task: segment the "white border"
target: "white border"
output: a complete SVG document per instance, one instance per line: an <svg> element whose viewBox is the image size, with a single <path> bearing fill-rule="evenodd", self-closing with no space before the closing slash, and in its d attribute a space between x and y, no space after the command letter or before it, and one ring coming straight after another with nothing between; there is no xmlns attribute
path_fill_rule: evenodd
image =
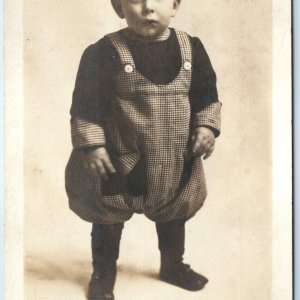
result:
<svg viewBox="0 0 300 300"><path fill-rule="evenodd" d="M292 118L291 111L292 98L291 89L291 7L289 1L273 0L273 82L272 111L273 123L272 130L273 171L273 193L272 201L273 205L272 228L272 273L273 277L272 282L272 300L283 300L292 299L292 141L291 122Z"/></svg>
<svg viewBox="0 0 300 300"><path fill-rule="evenodd" d="M299 99L300 91L299 79L300 71L300 62L299 58L300 46L300 24L299 20L300 14L300 5L299 1L294 1L293 13L294 15L293 21L293 25L294 57L294 70L293 74L294 78L294 110L293 114L294 118L294 174L294 240L294 281L294 289L295 299L298 299L300 296L300 260L299 256L300 252L300 240L299 236L300 228L300 207L299 203L300 199L300 136L299 132L300 130L300 119L299 121L300 113L300 97Z"/></svg>
<svg viewBox="0 0 300 300"><path fill-rule="evenodd" d="M0 233L0 279L1 277L0 286L0 299L4 298L4 239L4 78L3 74L4 70L3 51L4 44L3 27L3 2L4 1L0 0L0 9L2 18L0 20L0 26L1 30L0 35L0 55L2 59L0 61L0 104L1 102L0 111L0 167L0 204L1 202L0 211L0 218L1 222Z"/></svg>
<svg viewBox="0 0 300 300"><path fill-rule="evenodd" d="M5 252L5 284L4 295L6 300L20 300L24 298L23 287L24 286L23 249L24 245L23 240L24 209L23 184L23 5L22 1L5 0L4 9L5 16L4 21L5 31L4 36L5 42L4 46L5 68L5 111L5 182Z"/></svg>

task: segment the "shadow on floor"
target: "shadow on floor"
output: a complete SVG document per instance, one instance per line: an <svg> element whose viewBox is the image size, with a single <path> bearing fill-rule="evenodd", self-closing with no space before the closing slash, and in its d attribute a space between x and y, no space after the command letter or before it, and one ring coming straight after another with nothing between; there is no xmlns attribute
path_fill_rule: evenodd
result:
<svg viewBox="0 0 300 300"><path fill-rule="evenodd" d="M90 271L89 266L87 262L77 261L71 261L67 259L62 263L62 258L58 258L57 262L53 257L53 259L49 259L45 257L37 256L27 256L25 259L25 276L31 277L37 279L41 281L54 281L58 280L71 282L81 287L85 292L89 281Z"/></svg>
<svg viewBox="0 0 300 300"><path fill-rule="evenodd" d="M90 261L72 261L68 259L63 260L62 257L58 256L57 261L54 258L50 259L46 257L31 255L33 256L27 256L25 260L25 276L26 276L42 281L54 281L58 280L71 282L81 287L86 294L88 285L90 278L91 270ZM118 274L121 274L132 277L147 277L153 279L158 280L158 273L151 270L143 270L139 269L132 265L123 265L118 266Z"/></svg>
<svg viewBox="0 0 300 300"><path fill-rule="evenodd" d="M119 274L123 274L128 276L137 277L142 277L140 276L146 277L157 280L159 279L158 272L157 272L150 270L142 270L137 268L132 265L125 265L123 264L118 267L118 272Z"/></svg>

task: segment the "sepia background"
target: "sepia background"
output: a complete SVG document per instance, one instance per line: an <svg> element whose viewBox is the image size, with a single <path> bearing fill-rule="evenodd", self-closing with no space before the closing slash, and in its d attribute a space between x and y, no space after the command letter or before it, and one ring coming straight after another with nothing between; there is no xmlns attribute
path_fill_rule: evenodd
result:
<svg viewBox="0 0 300 300"><path fill-rule="evenodd" d="M159 267L159 255L154 224L141 215L136 215L126 224L122 238L118 276L115 291L116 298L120 300L180 300L185 299L226 300L271 299L272 265L271 143L272 33L272 0L213 0L209 1L185 0L171 25L201 39L205 46L217 74L218 82L219 100L223 102L222 121L222 134L217 140L215 152L205 165L208 187L208 197L204 206L187 225L187 236L185 260L196 270L207 276L211 280L203 291L192 293L158 281L156 277ZM71 149L69 108L77 70L81 55L85 48L106 34L125 26L114 13L108 0L72 1L46 0L42 1L24 0L24 102L25 220L25 299L33 300L84 299L91 271L90 237L91 225L81 220L69 210L64 187L64 171Z"/></svg>

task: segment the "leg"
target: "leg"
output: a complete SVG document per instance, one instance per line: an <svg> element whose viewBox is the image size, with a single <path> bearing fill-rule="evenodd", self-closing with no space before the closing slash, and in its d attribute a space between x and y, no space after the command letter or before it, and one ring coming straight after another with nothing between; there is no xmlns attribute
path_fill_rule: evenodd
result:
<svg viewBox="0 0 300 300"><path fill-rule="evenodd" d="M113 225L93 224L92 234L91 232L92 239L91 246L92 244L93 274L89 285L88 298L90 300L113 300L114 298L113 291L116 278L117 268L116 264L119 254L119 246L122 232L124 225L123 223L120 223Z"/></svg>
<svg viewBox="0 0 300 300"><path fill-rule="evenodd" d="M162 223L156 223L156 227L158 236L159 243L159 247L161 254L161 262L160 277L162 280L175 285L191 291L201 290L205 285L208 281L208 279L201 275L193 271L190 266L183 263L184 246L185 240L185 220L177 220L172 222Z"/></svg>

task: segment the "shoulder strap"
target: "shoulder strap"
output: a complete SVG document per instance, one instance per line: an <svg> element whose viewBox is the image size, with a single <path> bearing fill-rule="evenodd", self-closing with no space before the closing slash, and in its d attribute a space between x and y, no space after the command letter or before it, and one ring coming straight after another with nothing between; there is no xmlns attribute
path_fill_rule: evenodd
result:
<svg viewBox="0 0 300 300"><path fill-rule="evenodd" d="M109 38L116 49L120 57L121 62L123 65L127 65L129 64L135 67L135 64L131 53L126 43L122 37L119 33L120 32L116 32L106 35Z"/></svg>
<svg viewBox="0 0 300 300"><path fill-rule="evenodd" d="M183 64L182 62L183 67L185 62L189 62L192 63L192 49L189 37L188 38L188 34L182 31L175 30L175 32L177 36L181 51L182 60Z"/></svg>

